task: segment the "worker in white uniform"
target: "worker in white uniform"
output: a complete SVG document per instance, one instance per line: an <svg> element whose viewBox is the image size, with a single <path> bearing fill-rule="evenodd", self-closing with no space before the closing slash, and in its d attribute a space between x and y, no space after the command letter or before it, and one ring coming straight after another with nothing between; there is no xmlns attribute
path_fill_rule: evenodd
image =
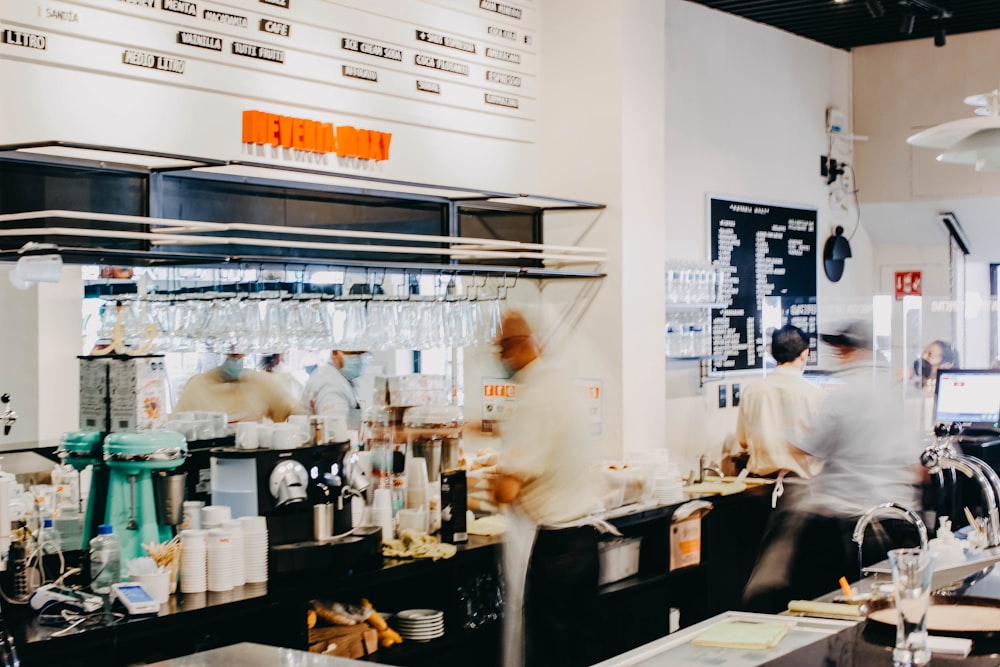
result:
<svg viewBox="0 0 1000 667"><path fill-rule="evenodd" d="M574 386L542 352L527 322L518 312L510 312L502 319L502 333L496 341L499 360L518 387L514 407L499 424L503 448L493 488L495 499L504 506L510 524L504 543L504 571L507 582L504 630L504 665L586 665L595 662L593 636L601 630L594 621L599 564L597 550L598 532L593 525L577 523L598 506L592 442L585 428L584 411L576 399Z"/></svg>
<svg viewBox="0 0 1000 667"><path fill-rule="evenodd" d="M370 356L367 351L332 350L328 363L315 369L306 384L303 394L303 402L312 414L341 416L345 418L348 429L359 430L361 418L361 406L358 398L356 381L365 371Z"/></svg>

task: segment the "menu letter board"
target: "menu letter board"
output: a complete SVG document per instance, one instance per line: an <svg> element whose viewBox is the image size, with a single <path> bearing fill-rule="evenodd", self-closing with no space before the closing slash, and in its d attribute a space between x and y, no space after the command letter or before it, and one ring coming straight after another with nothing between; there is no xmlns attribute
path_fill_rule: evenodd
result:
<svg viewBox="0 0 1000 667"><path fill-rule="evenodd" d="M790 323L803 329L810 336L810 363L815 363L817 344L817 252L817 209L794 208L764 203L740 201L709 196L709 209L711 260L719 262L725 272L720 301L725 307L713 309L712 328L712 368L720 372L763 368L767 332L762 330L763 299L767 297L781 297L782 323Z"/></svg>

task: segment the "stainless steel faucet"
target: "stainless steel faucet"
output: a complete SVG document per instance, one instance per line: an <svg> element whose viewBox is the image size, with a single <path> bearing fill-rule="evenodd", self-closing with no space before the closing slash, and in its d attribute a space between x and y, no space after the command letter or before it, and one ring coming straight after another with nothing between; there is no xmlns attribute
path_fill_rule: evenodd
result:
<svg viewBox="0 0 1000 667"><path fill-rule="evenodd" d="M990 547L1000 545L1000 485L1000 478L990 465L975 457L957 454L949 439L943 442L939 440L942 444L932 445L925 449L921 456L921 463L933 473L946 469L955 470L976 481L979 486L987 508L987 535Z"/></svg>
<svg viewBox="0 0 1000 667"><path fill-rule="evenodd" d="M707 458L705 454L702 454L699 458L699 469L698 482L700 483L705 481L706 473L713 473L721 479L725 477L720 467L707 463Z"/></svg>
<svg viewBox="0 0 1000 667"><path fill-rule="evenodd" d="M3 434L8 436L17 418L17 414L12 408L10 404L11 398L8 393L5 393L0 396L0 400L5 406L3 413L0 413L0 421L3 425Z"/></svg>
<svg viewBox="0 0 1000 667"><path fill-rule="evenodd" d="M852 538L855 543L862 545L866 528L875 517L882 515L892 515L905 520L914 525L918 533L922 549L926 548L928 543L928 536L925 524L913 510L895 502L889 502L871 507L859 518L855 526Z"/></svg>

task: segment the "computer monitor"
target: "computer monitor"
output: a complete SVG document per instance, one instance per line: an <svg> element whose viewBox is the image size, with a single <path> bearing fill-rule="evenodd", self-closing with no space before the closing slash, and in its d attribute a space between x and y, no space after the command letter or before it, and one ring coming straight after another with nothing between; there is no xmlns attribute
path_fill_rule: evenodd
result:
<svg viewBox="0 0 1000 667"><path fill-rule="evenodd" d="M962 424L972 429L1000 430L1000 371L964 369L939 370L935 390L935 400L934 421L948 423L954 422Z"/></svg>

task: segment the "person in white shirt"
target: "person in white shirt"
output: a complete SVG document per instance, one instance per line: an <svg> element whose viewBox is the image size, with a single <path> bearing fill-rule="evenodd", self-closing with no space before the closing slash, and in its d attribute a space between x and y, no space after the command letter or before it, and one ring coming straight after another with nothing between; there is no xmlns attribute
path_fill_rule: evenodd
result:
<svg viewBox="0 0 1000 667"><path fill-rule="evenodd" d="M365 351L333 350L328 363L315 369L306 384L302 400L311 414L341 416L345 418L348 429L359 430L361 418L361 406L358 398L356 382L364 372L370 355Z"/></svg>
<svg viewBox="0 0 1000 667"><path fill-rule="evenodd" d="M244 354L227 354L219 366L193 376L186 382L174 408L174 412L195 411L213 411L226 413L230 423L244 421L260 421L266 418L276 422L285 421L290 414L304 414L304 409L293 396L282 387L271 375L244 368Z"/></svg>
<svg viewBox="0 0 1000 667"><path fill-rule="evenodd" d="M750 474L763 477L788 476L809 479L819 468L817 460L801 451L797 446L808 431L826 394L823 390L807 382L802 376L809 353L808 336L800 329L790 324L773 331L770 351L778 365L766 378L747 387L739 407L736 435L737 445L749 454L747 465Z"/></svg>
<svg viewBox="0 0 1000 667"><path fill-rule="evenodd" d="M500 362L516 385L515 407L498 424L504 446L493 487L495 498L503 507L510 523L504 546L507 605L504 626L504 665L587 665L595 661L593 636L600 631L595 610L599 565L597 550L598 532L592 525L564 525L589 515L598 505L592 441L584 426L586 422L573 385L541 351L530 326L521 314L511 311L502 319L502 333L496 342Z"/></svg>

